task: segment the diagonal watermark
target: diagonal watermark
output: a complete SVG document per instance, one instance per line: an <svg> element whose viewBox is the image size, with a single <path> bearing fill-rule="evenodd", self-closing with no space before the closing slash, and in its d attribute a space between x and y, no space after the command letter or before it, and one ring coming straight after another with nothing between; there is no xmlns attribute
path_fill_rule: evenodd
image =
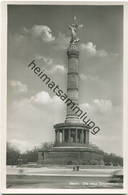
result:
<svg viewBox="0 0 128 195"><path fill-rule="evenodd" d="M37 65L34 59L28 66L33 72L38 77L46 84L48 88L52 90L63 102L67 104L67 106L71 106L70 107L74 113L75 114L76 114L78 118L79 116L79 120L80 118L86 126L87 125L90 130L91 128L91 132L94 136L95 135L100 131L100 128L94 124L96 123L94 122L89 118L88 119L88 115L86 111L85 113L82 109L80 109L78 105L69 98L67 94L63 92L64 91L60 89L58 83L56 86L56 83L46 74L46 70L44 68L43 70L38 66Z"/></svg>

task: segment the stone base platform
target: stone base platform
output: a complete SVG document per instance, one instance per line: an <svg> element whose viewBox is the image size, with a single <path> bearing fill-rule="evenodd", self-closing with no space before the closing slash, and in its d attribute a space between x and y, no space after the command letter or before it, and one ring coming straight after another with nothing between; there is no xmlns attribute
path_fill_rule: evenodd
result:
<svg viewBox="0 0 128 195"><path fill-rule="evenodd" d="M67 165L71 165L79 164L84 165L88 164L99 165L103 165L103 156L99 151L88 146L86 147L69 147L65 146L67 147L54 147L50 150L44 151L38 151L38 163L43 164L50 164Z"/></svg>

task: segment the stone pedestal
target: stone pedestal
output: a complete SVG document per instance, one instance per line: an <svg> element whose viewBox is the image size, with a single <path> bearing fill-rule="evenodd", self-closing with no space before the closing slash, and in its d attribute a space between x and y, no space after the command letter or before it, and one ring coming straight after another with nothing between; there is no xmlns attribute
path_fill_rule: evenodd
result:
<svg viewBox="0 0 128 195"><path fill-rule="evenodd" d="M84 147L80 146L66 147L63 146L59 147L54 147L50 150L45 151L41 151L37 152L39 153L38 163L46 165L52 164L50 165L73 165L77 164L82 165L90 165L88 164L95 165L101 165L101 163L103 160L103 155L98 151L93 149L87 145L86 147L84 144Z"/></svg>

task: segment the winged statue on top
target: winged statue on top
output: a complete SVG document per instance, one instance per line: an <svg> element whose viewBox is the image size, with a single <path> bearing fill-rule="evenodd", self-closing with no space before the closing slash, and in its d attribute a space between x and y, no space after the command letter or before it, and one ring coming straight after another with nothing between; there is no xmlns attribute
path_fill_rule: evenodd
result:
<svg viewBox="0 0 128 195"><path fill-rule="evenodd" d="M81 28L83 28L83 24L79 24L77 23L77 19L75 15L74 17L74 23L68 26L68 27L71 31L71 38L70 42L71 44L75 44L79 42L80 39L78 37L78 30Z"/></svg>

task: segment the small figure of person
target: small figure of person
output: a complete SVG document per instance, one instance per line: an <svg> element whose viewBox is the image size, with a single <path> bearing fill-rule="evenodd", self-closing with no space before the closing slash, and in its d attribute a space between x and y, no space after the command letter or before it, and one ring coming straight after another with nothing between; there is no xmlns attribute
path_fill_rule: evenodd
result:
<svg viewBox="0 0 128 195"><path fill-rule="evenodd" d="M75 166L73 166L73 171L75 171Z"/></svg>
<svg viewBox="0 0 128 195"><path fill-rule="evenodd" d="M77 165L76 168L77 171L79 171L79 165Z"/></svg>

